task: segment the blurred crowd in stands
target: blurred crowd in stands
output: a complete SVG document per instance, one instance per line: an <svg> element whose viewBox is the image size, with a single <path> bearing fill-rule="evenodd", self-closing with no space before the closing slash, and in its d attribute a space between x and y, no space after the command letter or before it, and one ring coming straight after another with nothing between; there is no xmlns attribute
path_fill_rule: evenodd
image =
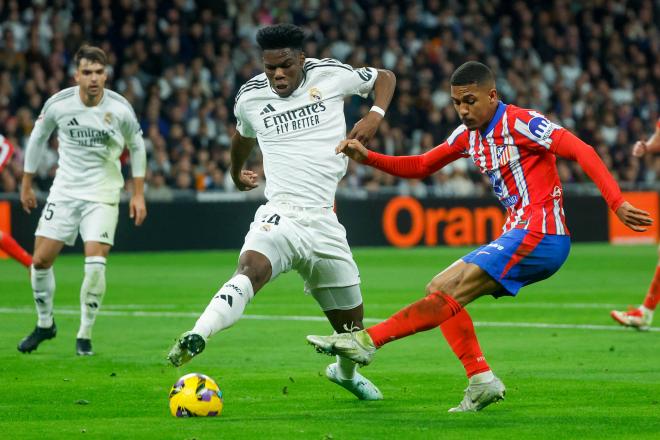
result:
<svg viewBox="0 0 660 440"><path fill-rule="evenodd" d="M309 57L330 57L355 66L371 66L393 70L398 79L395 96L371 148L396 155L421 153L444 141L459 123L449 98L449 78L455 67L472 58L487 63L498 75L498 89L503 101L538 110L592 144L623 186L645 186L660 180L660 157L632 158L629 151L634 141L650 137L660 112L660 0L520 1L498 0L356 0L245 0L241 1L145 0L0 0L0 130L17 148L13 161L0 177L0 192L16 192L20 183L24 150L33 125L47 97L74 84L72 58L79 46L86 42L102 47L111 57L109 87L121 93L132 103L141 122L148 151L148 198L169 200L175 192L236 192L228 173L230 139L235 130L233 103L238 87L262 70L260 53L255 44L256 31L263 26L286 21L302 26L310 35L304 51ZM466 159L455 163L425 181L404 181L352 163L341 187L347 192L393 192L416 195L462 196L488 193L489 186ZM41 190L47 190L56 171L57 143L54 135L35 180ZM346 113L349 128L367 111L371 103L356 97L347 100ZM559 161L560 176L565 184L589 181L576 164ZM264 175L258 150L248 165Z"/></svg>

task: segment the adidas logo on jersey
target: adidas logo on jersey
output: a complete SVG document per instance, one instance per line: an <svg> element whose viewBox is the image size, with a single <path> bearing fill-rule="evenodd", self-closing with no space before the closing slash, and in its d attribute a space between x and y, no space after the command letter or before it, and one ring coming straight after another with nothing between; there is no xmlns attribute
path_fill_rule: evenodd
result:
<svg viewBox="0 0 660 440"><path fill-rule="evenodd" d="M260 114L261 115L262 115L276 111L275 110L275 108L270 104L267 105L267 106L263 108Z"/></svg>
<svg viewBox="0 0 660 440"><path fill-rule="evenodd" d="M76 118L75 117L66 125L69 126L78 126L79 124Z"/></svg>
<svg viewBox="0 0 660 440"><path fill-rule="evenodd" d="M107 238L105 239L109 238L109 234L106 232L104 232L101 236L103 238Z"/></svg>

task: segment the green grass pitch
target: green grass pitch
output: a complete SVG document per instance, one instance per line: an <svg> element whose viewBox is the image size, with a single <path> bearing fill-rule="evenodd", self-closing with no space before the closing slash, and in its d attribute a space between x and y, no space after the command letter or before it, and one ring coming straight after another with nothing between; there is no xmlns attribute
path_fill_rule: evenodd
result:
<svg viewBox="0 0 660 440"><path fill-rule="evenodd" d="M95 357L75 357L75 335L79 321L78 303L83 261L82 255L63 255L55 265L57 288L55 299L58 336L28 356L18 353L16 343L32 329L36 320L26 271L13 261L0 261L0 374L2 390L0 425L4 438L193 439L519 439L625 439L660 438L660 333L620 329L609 317L609 309L639 303L647 289L657 258L654 246L616 247L601 245L575 245L565 266L553 278L523 289L517 298L482 298L468 307L489 364L509 388L505 401L476 414L447 414L447 409L460 401L466 382L462 368L437 329L386 345L362 372L379 386L386 399L379 402L362 402L324 378L323 371L332 358L317 354L304 341L305 334L332 331L311 297L303 295L301 279L294 273L286 274L260 292L246 310L247 316L232 328L215 336L201 356L179 370L166 365L165 356L176 335L190 328L220 284L233 273L237 252L111 254L107 268L108 292L93 335ZM422 296L425 283L468 249L439 248L435 249L357 249L354 253L362 274L367 323L374 323ZM176 378L188 372L202 372L215 378L224 392L225 410L218 418L176 419L169 414L167 395Z"/></svg>

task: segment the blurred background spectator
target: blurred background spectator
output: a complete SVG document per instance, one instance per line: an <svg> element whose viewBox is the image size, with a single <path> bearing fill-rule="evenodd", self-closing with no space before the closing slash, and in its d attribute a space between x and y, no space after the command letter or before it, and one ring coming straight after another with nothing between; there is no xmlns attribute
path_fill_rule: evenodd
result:
<svg viewBox="0 0 660 440"><path fill-rule="evenodd" d="M425 0L414 1L368 0L275 0L215 1L97 0L0 0L0 130L17 147L13 162L0 177L0 192L17 192L22 172L23 151L35 120L45 100L60 89L73 85L72 55L84 41L102 47L111 57L109 87L123 94L133 104L143 128L148 151L147 196L153 200L169 200L178 195L205 192L224 194L237 191L228 175L230 139L235 130L233 99L240 85L263 70L255 42L256 31L262 26L288 21L304 27L311 37L304 47L307 57L332 57L357 67L367 65L394 70L398 80L396 94L371 148L394 155L421 153L444 141L459 123L450 101L448 79L455 67L472 58L485 62L495 71L502 100L543 111L549 118L575 132L594 147L624 187L650 188L660 180L660 157L632 158L628 151L635 140L649 138L660 112L660 0L570 2L566 0L531 1ZM491 190L472 165L463 160L423 181L404 181L352 163L340 189L347 194L402 193L421 197L481 195ZM57 140L52 138L35 182L42 191L48 189L56 170ZM592 188L583 172L574 163L559 161L560 174L569 189ZM348 99L346 113L349 128L368 110L369 104L358 98ZM247 166L263 174L258 150Z"/></svg>

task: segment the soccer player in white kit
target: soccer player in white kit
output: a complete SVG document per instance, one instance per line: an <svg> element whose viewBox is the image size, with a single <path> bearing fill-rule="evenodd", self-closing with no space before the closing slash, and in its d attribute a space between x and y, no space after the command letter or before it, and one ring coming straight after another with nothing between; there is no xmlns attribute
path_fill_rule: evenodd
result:
<svg viewBox="0 0 660 440"><path fill-rule="evenodd" d="M76 65L75 79L78 85L58 92L46 102L30 136L25 156L24 173L21 189L21 204L28 213L37 206L32 180L52 132L57 129L59 158L57 172L36 231L31 280L38 317L36 328L18 344L18 350L26 354L35 350L42 341L56 337L56 327L53 317L53 298L56 286L52 265L65 244L72 246L79 232L84 243L85 265L80 295L81 307L81 321L76 341L77 355L93 355L91 340L92 328L106 290L105 265L114 237L117 222L120 191L124 184L119 159L125 145L129 148L134 186L130 204L130 216L139 227L147 214L143 195L146 157L142 133L136 116L129 102L118 93L105 89L107 57L101 48L85 45L79 49L74 58Z"/></svg>
<svg viewBox="0 0 660 440"><path fill-rule="evenodd" d="M239 190L247 191L256 187L256 173L242 169L257 140L263 155L267 203L258 209L241 250L236 273L219 290L192 329L180 336L168 355L169 362L178 367L203 350L209 337L235 323L242 315L246 305L265 284L282 273L295 269L305 281L305 290L316 299L336 332L344 332L354 326L362 329L363 309L359 273L347 242L345 229L338 221L333 209L336 188L347 169L347 158L335 154L334 149L346 136L344 97L357 94L363 97L374 91L374 108L351 129L349 137L371 139L376 131L394 92L396 79L390 71L371 68L356 69L332 59L305 58L302 48L305 33L299 28L289 23L261 28L256 37L262 50L265 72L246 82L237 93L234 110L237 121L237 133L232 137L231 156L231 175ZM326 369L327 377L365 401L382 399L381 393L371 382L356 372L356 364L340 357Z"/></svg>

